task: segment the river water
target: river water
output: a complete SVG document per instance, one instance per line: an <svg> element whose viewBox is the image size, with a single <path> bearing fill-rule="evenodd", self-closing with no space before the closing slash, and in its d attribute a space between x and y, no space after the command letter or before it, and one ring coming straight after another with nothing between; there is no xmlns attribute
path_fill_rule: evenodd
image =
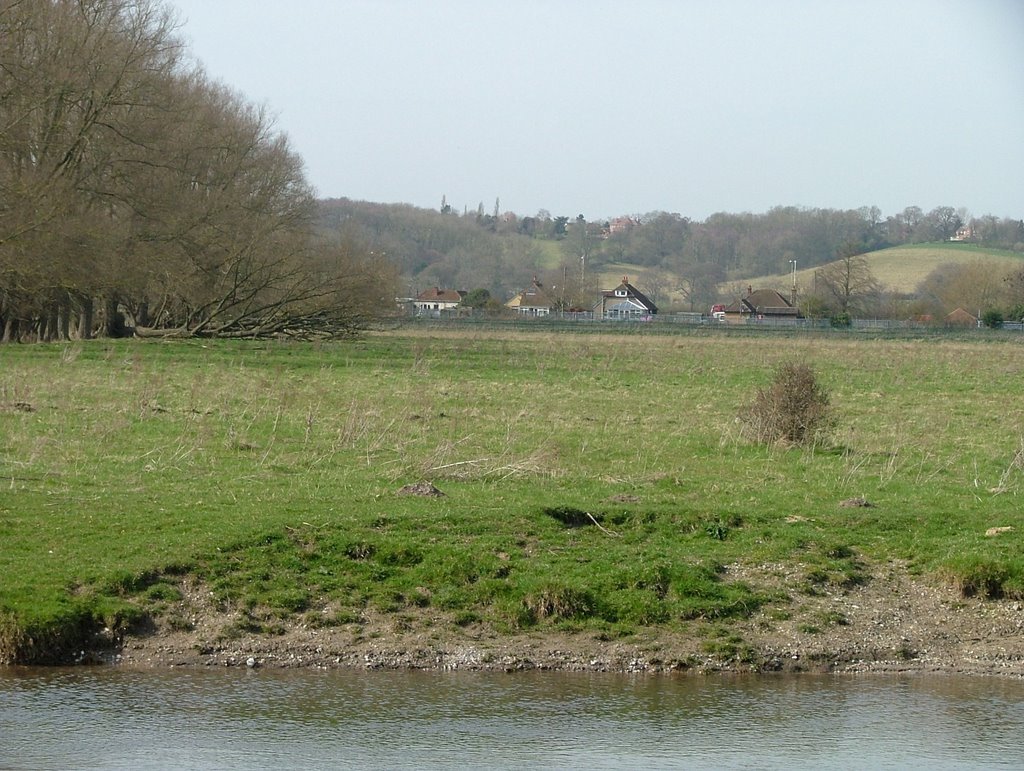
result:
<svg viewBox="0 0 1024 771"><path fill-rule="evenodd" d="M59 769L564 768L1024 768L1024 682L984 678L867 676L769 676L717 677L539 673L502 674L220 669L137 671L114 668L37 669L0 667L0 768Z"/></svg>

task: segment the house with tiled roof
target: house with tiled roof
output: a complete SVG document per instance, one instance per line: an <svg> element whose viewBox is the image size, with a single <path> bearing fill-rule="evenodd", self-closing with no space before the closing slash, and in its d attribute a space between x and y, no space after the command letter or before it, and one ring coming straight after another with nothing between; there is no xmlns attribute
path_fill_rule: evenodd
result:
<svg viewBox="0 0 1024 771"><path fill-rule="evenodd" d="M548 316L557 306L557 301L551 296L546 288L534 277L530 286L518 293L512 299L505 303L505 307L516 312L519 316L536 317Z"/></svg>
<svg viewBox="0 0 1024 771"><path fill-rule="evenodd" d="M604 319L639 319L648 318L658 313L657 306L639 290L629 282L628 276L624 276L621 283L613 289L601 291L600 297L594 307L595 318Z"/></svg>
<svg viewBox="0 0 1024 771"><path fill-rule="evenodd" d="M444 311L452 311L457 308L466 294L465 291L450 289L442 289L435 286L423 291L413 299L414 312L418 315L429 315L438 316Z"/></svg>
<svg viewBox="0 0 1024 771"><path fill-rule="evenodd" d="M799 310L781 293L772 289L762 289L754 290L748 286L747 294L724 308L725 320L729 323L745 323L751 320L763 320L796 319L801 317Z"/></svg>
<svg viewBox="0 0 1024 771"><path fill-rule="evenodd" d="M946 315L944 320L946 324L951 325L971 327L977 327L979 324L978 318L961 307L958 307Z"/></svg>

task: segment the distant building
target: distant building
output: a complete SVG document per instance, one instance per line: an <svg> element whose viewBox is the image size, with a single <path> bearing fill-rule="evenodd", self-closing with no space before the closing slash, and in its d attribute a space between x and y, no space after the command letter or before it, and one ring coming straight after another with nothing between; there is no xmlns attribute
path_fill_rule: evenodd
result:
<svg viewBox="0 0 1024 771"><path fill-rule="evenodd" d="M658 310L655 304L634 286L629 283L628 276L624 276L621 283L614 289L602 291L599 299L594 308L595 317L611 319L632 319L647 318L656 314Z"/></svg>
<svg viewBox="0 0 1024 771"><path fill-rule="evenodd" d="M438 316L444 311L451 311L458 307L465 295L465 291L433 287L422 292L413 299L414 312L418 315L429 315Z"/></svg>
<svg viewBox="0 0 1024 771"><path fill-rule="evenodd" d="M521 316L534 317L548 316L557 305L555 299L551 297L541 282L534 277L530 286L520 292L505 304L505 307L511 309Z"/></svg>
<svg viewBox="0 0 1024 771"><path fill-rule="evenodd" d="M796 319L801 317L798 309L778 291L770 289L754 290L748 286L747 294L724 308L725 320L730 323L745 323L750 320L783 319Z"/></svg>
<svg viewBox="0 0 1024 771"><path fill-rule="evenodd" d="M637 220L631 217L624 216L612 219L609 223L608 230L609 234L613 235L617 233L626 232L637 226L639 224Z"/></svg>
<svg viewBox="0 0 1024 771"><path fill-rule="evenodd" d="M978 327L978 318L959 306L954 310L945 316L944 320L946 324L959 326L974 327Z"/></svg>

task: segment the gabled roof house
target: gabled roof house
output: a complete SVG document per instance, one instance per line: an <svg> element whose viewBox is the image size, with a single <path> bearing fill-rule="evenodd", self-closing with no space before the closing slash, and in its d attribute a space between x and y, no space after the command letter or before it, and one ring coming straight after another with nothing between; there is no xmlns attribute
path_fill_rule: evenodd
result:
<svg viewBox="0 0 1024 771"><path fill-rule="evenodd" d="M556 302L540 282L534 277L530 286L523 290L505 304L506 308L513 310L522 316L536 317L549 315L556 306Z"/></svg>
<svg viewBox="0 0 1024 771"><path fill-rule="evenodd" d="M621 283L612 290L602 290L598 301L594 307L595 318L622 319L630 319L645 318L656 314L658 310L655 304L634 286L629 281L628 276L624 276Z"/></svg>
<svg viewBox="0 0 1024 771"><path fill-rule="evenodd" d="M724 308L725 318L728 323L743 323L751 319L761 320L770 319L795 319L800 318L799 309L793 305L778 291L770 289L764 289L754 290L748 286L747 294Z"/></svg>
<svg viewBox="0 0 1024 771"><path fill-rule="evenodd" d="M944 317L945 323L951 325L955 325L973 327L978 326L978 318L961 307L958 307Z"/></svg>
<svg viewBox="0 0 1024 771"><path fill-rule="evenodd" d="M451 289L441 289L436 286L423 291L413 299L414 310L417 315L439 315L441 311L449 311L458 307L467 292Z"/></svg>

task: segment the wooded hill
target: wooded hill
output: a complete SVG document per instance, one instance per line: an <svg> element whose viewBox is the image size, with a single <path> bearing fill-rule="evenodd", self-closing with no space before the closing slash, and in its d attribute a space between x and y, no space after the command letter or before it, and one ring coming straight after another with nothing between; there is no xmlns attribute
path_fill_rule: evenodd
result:
<svg viewBox="0 0 1024 771"><path fill-rule="evenodd" d="M408 296L433 286L470 290L483 289L496 301L503 301L537 277L546 285L563 287L571 302L582 305L599 289L616 285L624 274L659 306L698 311L752 283L787 290L795 261L800 292L809 292L815 284L815 273L840 258L863 255L869 272L876 313L885 313L878 305L885 293L912 299L928 276L948 263L955 265L993 258L1009 272L1024 258L1024 222L988 216L974 217L946 206L925 213L915 206L885 218L876 207L845 210L778 207L762 214L715 214L701 222L668 212L593 221L540 212L534 217L499 211L498 201L488 215L480 204L475 210L455 214L444 201L438 210L336 199L320 202L322 225L327 231L363 242L378 256L384 256L400 270Z"/></svg>

